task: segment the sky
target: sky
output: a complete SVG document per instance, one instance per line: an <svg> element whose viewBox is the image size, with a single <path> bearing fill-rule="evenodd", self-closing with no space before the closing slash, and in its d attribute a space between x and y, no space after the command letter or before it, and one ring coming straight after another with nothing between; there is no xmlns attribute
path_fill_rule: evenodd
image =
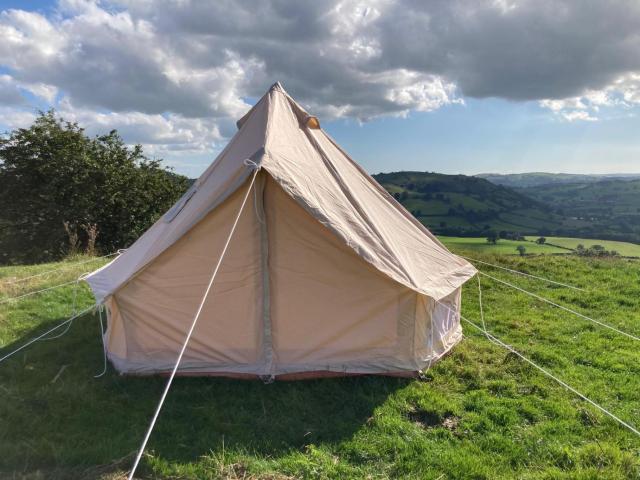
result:
<svg viewBox="0 0 640 480"><path fill-rule="evenodd" d="M540 171L579 173L640 173L640 1L479 0L351 1L125 0L101 1L80 0L39 1L0 0L0 132L30 125L37 111L53 108L66 120L76 121L92 135L117 129L128 144L142 144L147 155L163 159L178 172L196 178L213 160L236 131L235 122L278 80L323 126L370 173L410 170L471 174Z"/></svg>

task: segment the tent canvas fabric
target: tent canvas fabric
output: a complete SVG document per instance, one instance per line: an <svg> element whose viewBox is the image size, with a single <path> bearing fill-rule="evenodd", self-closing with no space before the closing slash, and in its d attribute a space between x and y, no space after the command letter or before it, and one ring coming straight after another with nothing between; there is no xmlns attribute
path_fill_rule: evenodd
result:
<svg viewBox="0 0 640 480"><path fill-rule="evenodd" d="M108 325L104 338L109 359L120 373L151 374L171 371L235 218L239 222L181 363L178 374L201 375L262 376L289 378L341 374L412 374L435 362L462 338L459 316L462 284L477 273L472 264L448 251L443 245L337 145L311 116L276 83L239 122L237 133L213 163L174 206L118 258L86 277L98 302L107 305ZM238 216L241 203L251 185L249 200Z"/></svg>

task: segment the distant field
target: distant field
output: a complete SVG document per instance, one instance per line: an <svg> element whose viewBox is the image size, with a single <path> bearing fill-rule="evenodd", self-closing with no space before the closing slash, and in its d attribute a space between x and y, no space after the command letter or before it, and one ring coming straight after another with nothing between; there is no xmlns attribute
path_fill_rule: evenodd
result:
<svg viewBox="0 0 640 480"><path fill-rule="evenodd" d="M516 249L518 245L523 245L526 249L526 254L537 254L570 253L565 249L559 248L548 245L540 245L527 241L517 241L500 239L495 245L487 243L486 238L455 237L439 236L437 237L448 247L455 251L478 251L483 253L520 255Z"/></svg>
<svg viewBox="0 0 640 480"><path fill-rule="evenodd" d="M567 248L575 249L579 243L581 244L586 248L596 244L601 245L608 250L616 250L620 255L629 256L640 257L640 245L632 243L616 241L592 239L561 237L546 237L547 241L552 244ZM526 239L535 240L535 237L527 237Z"/></svg>
<svg viewBox="0 0 640 480"><path fill-rule="evenodd" d="M527 254L554 254L571 253L566 249L574 249L580 244L587 248L593 245L601 245L608 250L616 250L621 256L640 257L640 245L633 243L607 240L561 237L546 237L548 244L540 245L533 243L537 237L525 237L527 241L517 241L500 239L496 245L489 244L484 237L460 237L438 236L441 241L448 247L454 250L471 250L486 253L519 255L516 249L518 245L524 245Z"/></svg>

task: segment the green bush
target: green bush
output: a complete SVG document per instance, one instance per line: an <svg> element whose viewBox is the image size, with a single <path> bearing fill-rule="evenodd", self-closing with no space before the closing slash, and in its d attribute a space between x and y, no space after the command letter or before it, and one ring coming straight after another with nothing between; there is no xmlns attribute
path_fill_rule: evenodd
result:
<svg viewBox="0 0 640 480"><path fill-rule="evenodd" d="M30 127L14 130L0 140L0 263L42 262L56 259L76 250L91 250L93 241L97 250L106 253L128 246L171 206L188 187L189 180L162 167L160 160L151 160L144 156L141 146L128 147L115 130L90 139L78 125L56 117L53 110L39 115Z"/></svg>

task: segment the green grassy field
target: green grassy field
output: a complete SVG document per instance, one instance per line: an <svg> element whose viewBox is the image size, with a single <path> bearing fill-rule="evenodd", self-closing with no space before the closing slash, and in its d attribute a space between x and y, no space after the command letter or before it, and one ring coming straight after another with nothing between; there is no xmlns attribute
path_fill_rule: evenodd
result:
<svg viewBox="0 0 640 480"><path fill-rule="evenodd" d="M568 250L548 245L539 245L535 243L527 241L518 241L501 239L495 244L491 244L487 242L486 238L470 237L456 237L438 236L439 239L449 248L455 251L468 252L466 253L474 252L490 254L513 255L520 255L516 248L520 245L525 246L527 254L551 254L555 253L566 254Z"/></svg>
<svg viewBox="0 0 640 480"><path fill-rule="evenodd" d="M632 243L606 240L559 237L546 237L547 244L539 245L535 243L536 237L525 237L526 241L518 241L501 239L494 245L488 243L484 237L459 237L437 236L445 245L451 249L469 253L474 252L508 255L520 255L516 249L518 245L523 245L526 249L526 254L566 254L571 252L567 249L575 249L579 243L586 248L596 244L604 246L608 250L616 250L621 256L640 257L640 245Z"/></svg>
<svg viewBox="0 0 640 480"><path fill-rule="evenodd" d="M424 381L376 377L366 377L273 383L205 378L176 378L139 470L140 478L203 479L373 478L452 479L640 479L640 439L464 323L465 339L428 372ZM41 479L122 479L146 430L166 379L122 377L110 368L103 378L92 378L103 369L97 317L92 313L75 322L63 338L37 343L0 365L0 478ZM487 329L636 427L640 421L640 351L638 343L483 279L484 307ZM620 259L588 259L571 256L498 256L475 251L482 260L576 284L586 292L554 287L495 271L491 273L640 336L640 260ZM0 305L0 356L71 314L72 286ZM15 295L72 279L82 268L36 278L22 286L7 286L7 281L50 267L0 269L0 296ZM480 321L475 278L463 288L463 314L474 321ZM91 305L93 299L84 285L77 296L79 307Z"/></svg>
<svg viewBox="0 0 640 480"><path fill-rule="evenodd" d="M559 237L546 237L548 243L562 247L574 249L576 248L578 244L581 244L586 248L596 244L601 245L608 250L616 250L620 255L625 256L640 257L640 245L632 243L616 241L594 239ZM529 240L535 240L535 237L525 237Z"/></svg>

